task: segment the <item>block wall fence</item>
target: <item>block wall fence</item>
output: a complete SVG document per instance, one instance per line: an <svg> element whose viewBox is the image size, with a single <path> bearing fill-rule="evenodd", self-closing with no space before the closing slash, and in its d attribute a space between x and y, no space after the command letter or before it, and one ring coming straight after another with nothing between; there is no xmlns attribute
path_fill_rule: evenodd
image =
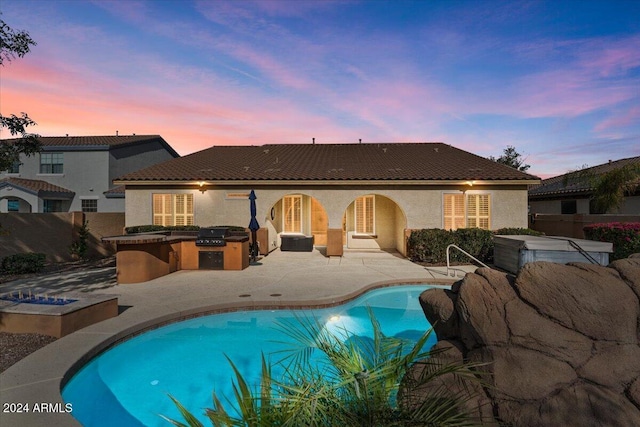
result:
<svg viewBox="0 0 640 427"><path fill-rule="evenodd" d="M105 257L115 253L115 248L110 244L101 242L102 237L114 236L123 234L124 230L125 217L124 213L95 213L70 212L66 213L0 213L0 259L10 255L21 253L44 253L47 257L47 262L62 262L74 260L70 251L71 243L78 239L80 229L84 221L88 221L88 228L89 232L87 256L91 258Z"/></svg>

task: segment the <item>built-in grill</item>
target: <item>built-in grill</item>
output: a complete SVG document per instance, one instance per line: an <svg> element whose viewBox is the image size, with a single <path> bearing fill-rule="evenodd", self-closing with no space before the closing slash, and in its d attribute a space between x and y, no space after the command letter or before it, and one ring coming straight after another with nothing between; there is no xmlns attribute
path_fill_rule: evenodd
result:
<svg viewBox="0 0 640 427"><path fill-rule="evenodd" d="M227 237L229 230L227 227L212 227L208 228L201 228L198 233L195 243L196 246L226 246L225 236Z"/></svg>

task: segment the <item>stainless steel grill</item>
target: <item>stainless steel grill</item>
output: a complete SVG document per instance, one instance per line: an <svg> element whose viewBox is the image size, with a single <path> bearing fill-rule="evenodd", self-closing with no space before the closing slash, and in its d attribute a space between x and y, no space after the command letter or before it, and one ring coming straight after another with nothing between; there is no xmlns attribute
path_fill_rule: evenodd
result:
<svg viewBox="0 0 640 427"><path fill-rule="evenodd" d="M196 246L226 246L225 236L227 237L229 230L227 227L212 227L208 228L201 228L198 233L195 243Z"/></svg>

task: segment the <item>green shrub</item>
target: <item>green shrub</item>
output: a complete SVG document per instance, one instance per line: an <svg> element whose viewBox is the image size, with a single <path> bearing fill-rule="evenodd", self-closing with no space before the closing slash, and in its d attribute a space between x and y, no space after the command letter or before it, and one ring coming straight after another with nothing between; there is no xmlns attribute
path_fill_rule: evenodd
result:
<svg viewBox="0 0 640 427"><path fill-rule="evenodd" d="M201 227L196 225L174 226L148 225L142 225L138 226L133 226L125 228L125 232L128 234L147 233L162 231L198 231ZM223 225L215 227L224 227L229 228L231 232L245 232L247 227L237 226L231 226Z"/></svg>
<svg viewBox="0 0 640 427"><path fill-rule="evenodd" d="M525 235L540 236L544 235L544 233L534 230L527 228L503 228L495 231L494 232L495 235Z"/></svg>
<svg viewBox="0 0 640 427"><path fill-rule="evenodd" d="M35 273L43 271L46 255L42 253L26 253L24 254L16 254L5 257L2 261L1 268L2 272L6 274L12 274Z"/></svg>
<svg viewBox="0 0 640 427"><path fill-rule="evenodd" d="M77 256L78 258L85 259L88 249L88 240L90 235L88 225L88 221L85 220L80 228L78 232L78 239L72 243L69 250L71 254Z"/></svg>
<svg viewBox="0 0 640 427"><path fill-rule="evenodd" d="M493 234L490 230L486 230L478 228L468 228L466 229L459 229L454 231L455 244L482 262L487 263L493 261ZM458 251L454 251L456 256L452 256L453 260L457 262L470 262L468 257ZM445 254L445 262L446 260L446 252Z"/></svg>
<svg viewBox="0 0 640 427"><path fill-rule="evenodd" d="M248 227L236 226L228 226L224 225L222 226L217 226L220 227L224 227L229 228L229 231L233 233L234 232L246 232L247 228Z"/></svg>
<svg viewBox="0 0 640 427"><path fill-rule="evenodd" d="M491 239L492 235L491 231L474 228L468 229L449 230L437 229L429 229L415 230L409 235L408 244L409 257L414 261L438 264L442 263L446 263L446 249L448 245L455 244L478 259L483 262L489 262L492 257L493 243ZM463 254L455 250L450 252L450 261L455 262L467 262L470 260Z"/></svg>
<svg viewBox="0 0 640 427"><path fill-rule="evenodd" d="M193 225L179 226L172 226L150 225L141 225L139 226L134 226L125 228L125 232L128 234L147 233L161 231L198 231L201 227Z"/></svg>
<svg viewBox="0 0 640 427"><path fill-rule="evenodd" d="M454 243L453 232L440 229L422 229L412 231L408 239L408 255L411 260L419 262L434 263L439 263L446 262L446 256L445 251L447 246Z"/></svg>
<svg viewBox="0 0 640 427"><path fill-rule="evenodd" d="M429 229L413 230L408 239L408 256L412 261L436 264L446 263L446 247L453 243L485 264L493 262L493 252L494 248L493 235L499 234L504 235L542 235L542 233L526 228L505 228L493 231L476 228L464 228L455 230ZM450 261L467 263L471 260L459 251L453 250L450 253Z"/></svg>
<svg viewBox="0 0 640 427"><path fill-rule="evenodd" d="M636 222L617 222L613 223L606 223L590 224L583 229L587 239L591 240L608 242L613 243L613 253L610 257L610 261L626 258L633 253L640 253L640 223Z"/></svg>

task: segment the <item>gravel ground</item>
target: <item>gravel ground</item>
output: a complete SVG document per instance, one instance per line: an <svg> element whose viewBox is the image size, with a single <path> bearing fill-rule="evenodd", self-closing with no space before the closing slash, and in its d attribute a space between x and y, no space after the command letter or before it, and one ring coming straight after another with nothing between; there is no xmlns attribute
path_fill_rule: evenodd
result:
<svg viewBox="0 0 640 427"><path fill-rule="evenodd" d="M2 372L20 360L37 350L56 340L54 337L44 335L27 333L23 334L0 332L0 372Z"/></svg>
<svg viewBox="0 0 640 427"><path fill-rule="evenodd" d="M26 356L56 340L54 337L38 334L25 333L23 334L0 332L0 372L2 372ZM18 275L0 275L0 283L5 283L14 280L41 275L45 275L55 272L68 272L81 269L101 268L115 265L115 257L102 258L104 259L83 261L79 261L64 263L48 264L41 273Z"/></svg>
<svg viewBox="0 0 640 427"><path fill-rule="evenodd" d="M41 275L45 276L54 273L61 273L75 271L73 270L100 268L111 266L115 266L115 256L108 257L94 260L84 260L59 263L47 263L41 272L37 273L21 274L18 275L14 274L4 274L0 273L0 283L5 283L15 280L36 277Z"/></svg>

